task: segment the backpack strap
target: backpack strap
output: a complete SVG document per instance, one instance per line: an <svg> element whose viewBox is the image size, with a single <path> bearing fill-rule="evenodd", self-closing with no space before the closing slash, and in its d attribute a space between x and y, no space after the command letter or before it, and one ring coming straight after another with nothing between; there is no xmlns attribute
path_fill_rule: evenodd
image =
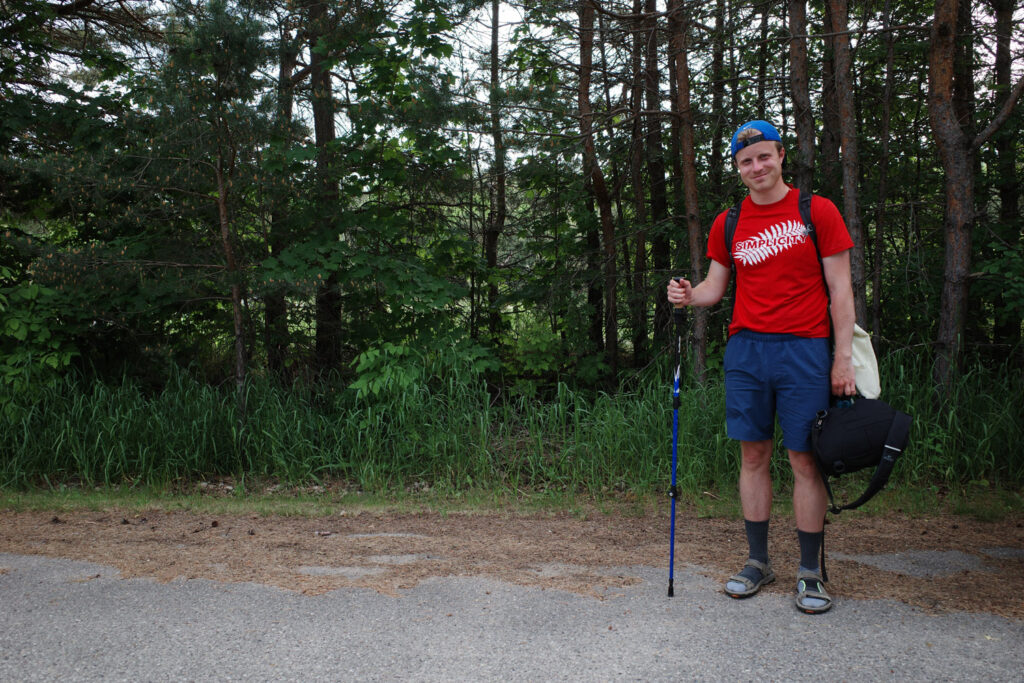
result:
<svg viewBox="0 0 1024 683"><path fill-rule="evenodd" d="M901 411L896 411L889 429L883 449L882 457L864 493L854 502L841 506L836 506L827 476L823 475L830 502L830 511L837 515L845 510L857 509L884 488L888 481L895 463L907 444L911 423L911 418L908 414Z"/></svg>
<svg viewBox="0 0 1024 683"><path fill-rule="evenodd" d="M735 233L739 218L742 202L742 200L729 209L726 215L724 230L724 238L726 249L730 259L730 263L733 263L732 253L732 249Z"/></svg>
<svg viewBox="0 0 1024 683"><path fill-rule="evenodd" d="M799 190L799 198L798 202L800 215L802 220L809 231L809 236L817 250L817 242L815 229L811 215L812 193Z"/></svg>
<svg viewBox="0 0 1024 683"><path fill-rule="evenodd" d="M802 220L808 231L808 236L815 248L816 255L820 266L822 270L822 277L825 278L823 262L820 251L818 247L816 231L811 215L811 211L812 193L799 190L799 210Z"/></svg>

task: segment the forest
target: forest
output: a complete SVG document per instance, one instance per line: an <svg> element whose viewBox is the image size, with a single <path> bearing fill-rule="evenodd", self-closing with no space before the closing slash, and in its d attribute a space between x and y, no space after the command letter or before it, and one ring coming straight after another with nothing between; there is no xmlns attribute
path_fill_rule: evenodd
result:
<svg viewBox="0 0 1024 683"><path fill-rule="evenodd" d="M1023 483L1024 235L1020 190L1024 167L1024 3L1008 0L790 0L786 3L664 0L336 0L0 0L0 394L5 446L0 485L163 482L220 474L304 481L338 479L367 490L421 486L644 490L662 485L675 335L685 337L686 406L682 427L694 452L691 490L736 480L723 431L721 365L730 305L695 311L683 330L674 329L664 284L674 275L702 278L710 222L745 194L727 150L733 129L750 118L773 121L785 139L787 182L832 199L848 224L857 319L873 335L887 399L916 415L907 478L949 486Z"/></svg>

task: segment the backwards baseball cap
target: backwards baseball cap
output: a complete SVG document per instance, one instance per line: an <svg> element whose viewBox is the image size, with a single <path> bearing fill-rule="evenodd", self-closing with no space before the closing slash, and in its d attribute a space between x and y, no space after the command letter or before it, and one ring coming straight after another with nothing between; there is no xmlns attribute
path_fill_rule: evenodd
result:
<svg viewBox="0 0 1024 683"><path fill-rule="evenodd" d="M731 141L731 151L733 159L740 150L747 146L765 141L771 141L782 142L780 134L773 125L765 121L758 120L754 120L743 124L736 131L733 135ZM743 132L752 129L758 133L743 140L738 140L739 135Z"/></svg>

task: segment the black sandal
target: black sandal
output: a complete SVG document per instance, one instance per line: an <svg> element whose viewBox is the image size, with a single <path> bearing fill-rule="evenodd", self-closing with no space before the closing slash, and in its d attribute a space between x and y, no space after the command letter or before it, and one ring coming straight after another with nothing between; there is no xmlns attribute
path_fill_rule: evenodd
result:
<svg viewBox="0 0 1024 683"><path fill-rule="evenodd" d="M807 571L800 571L798 577L796 604L797 608L808 614L818 614L826 612L832 607L832 600L825 588L821 575L815 572ZM804 600L809 598L825 601L823 605L805 605Z"/></svg>

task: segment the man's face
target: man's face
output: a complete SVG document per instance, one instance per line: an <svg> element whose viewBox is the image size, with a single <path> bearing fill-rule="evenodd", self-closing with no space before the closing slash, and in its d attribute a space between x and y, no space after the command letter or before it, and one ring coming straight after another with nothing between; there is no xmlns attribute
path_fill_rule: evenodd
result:
<svg viewBox="0 0 1024 683"><path fill-rule="evenodd" d="M742 182L753 193L762 193L772 191L782 180L782 164L785 152L777 148L777 143L773 141L763 141L740 149L736 156L735 160Z"/></svg>

